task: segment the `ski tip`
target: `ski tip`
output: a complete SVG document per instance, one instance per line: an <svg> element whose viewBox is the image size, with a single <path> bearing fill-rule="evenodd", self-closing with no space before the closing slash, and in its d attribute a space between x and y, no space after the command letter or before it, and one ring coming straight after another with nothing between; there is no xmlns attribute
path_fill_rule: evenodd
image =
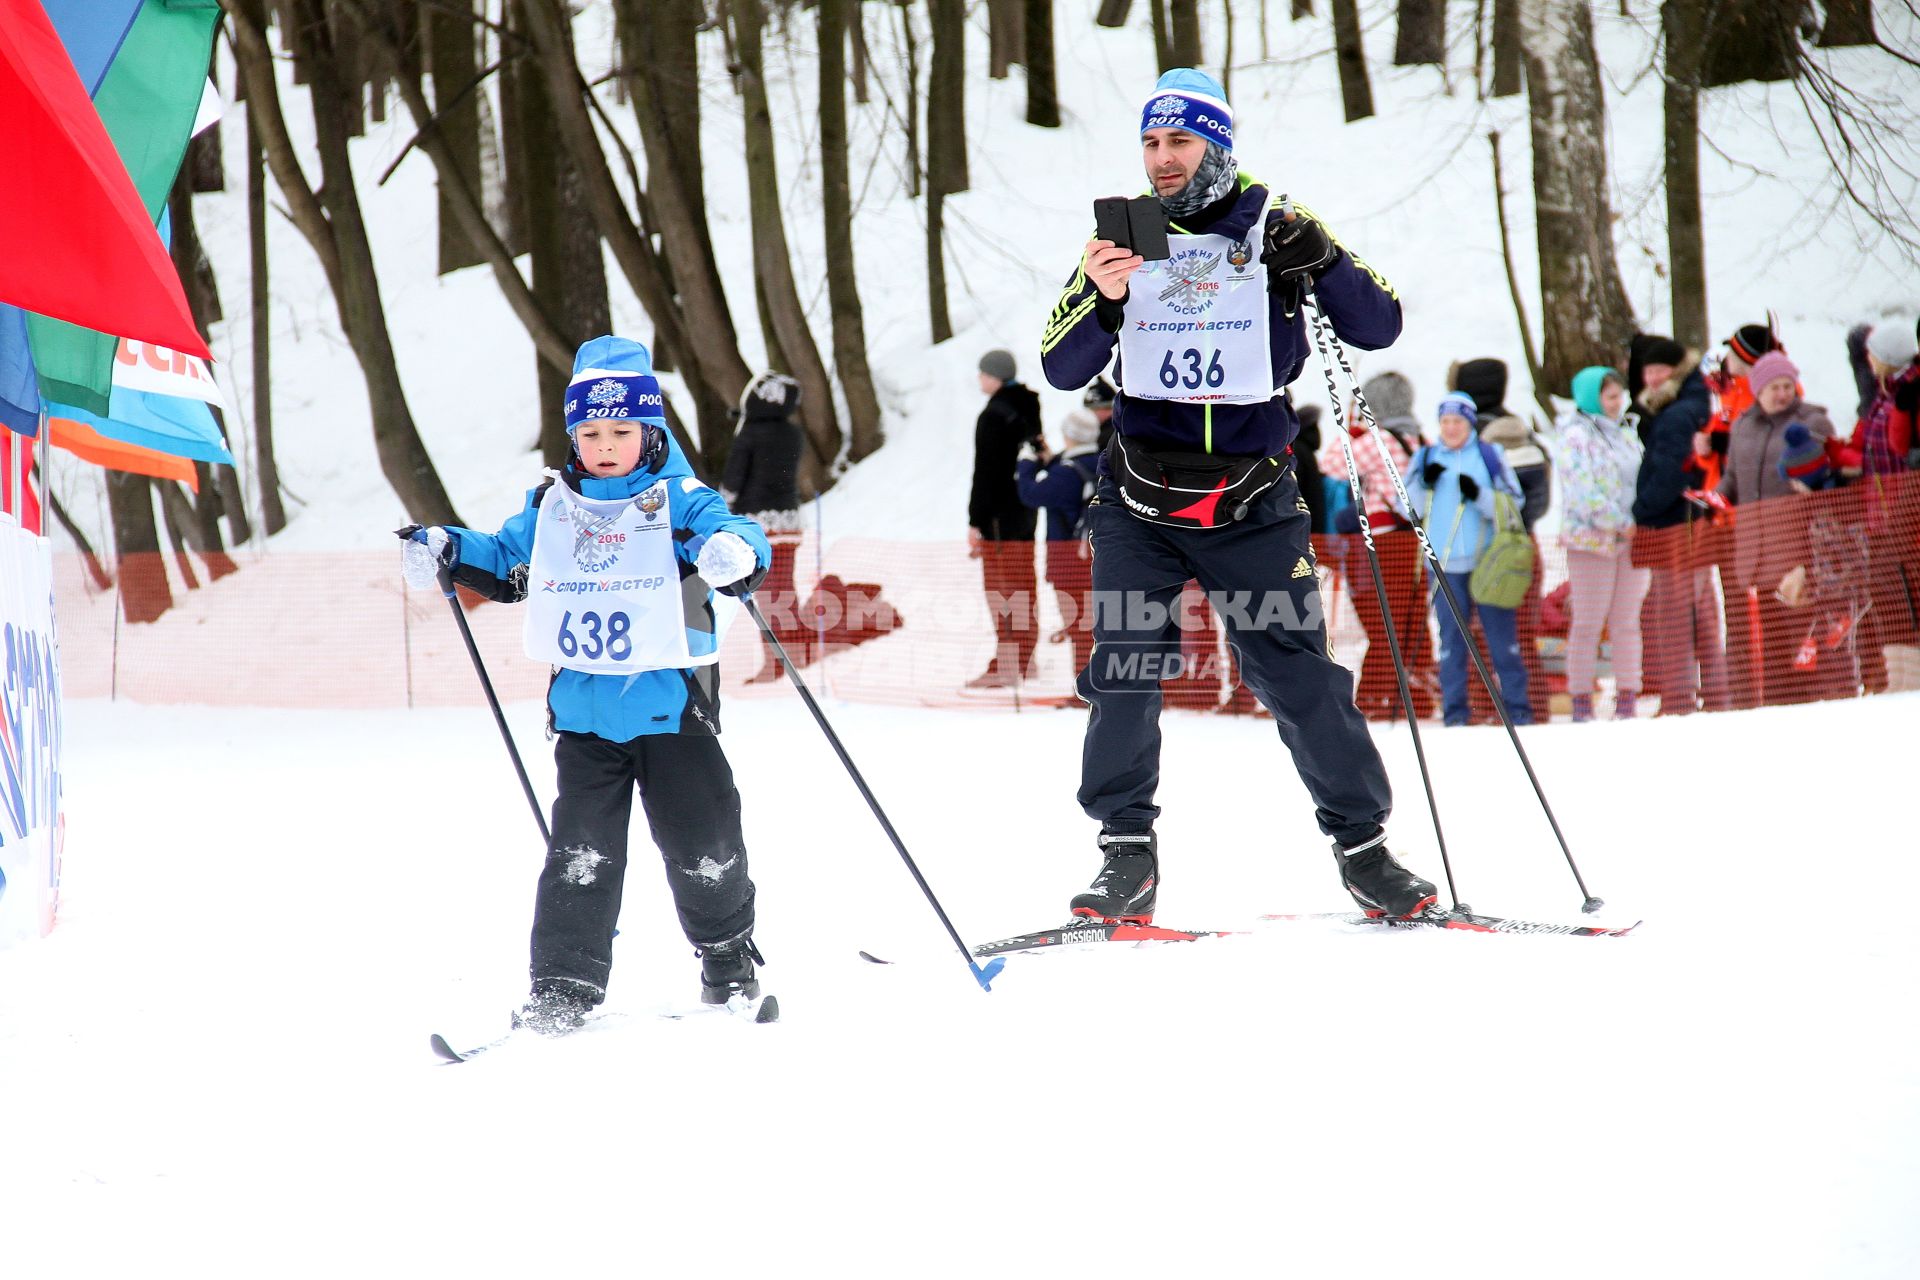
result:
<svg viewBox="0 0 1920 1280"><path fill-rule="evenodd" d="M460 1063L466 1060L464 1056L450 1045L440 1033L433 1033L430 1038L430 1046L435 1054L445 1062L450 1063Z"/></svg>
<svg viewBox="0 0 1920 1280"><path fill-rule="evenodd" d="M770 994L763 998L754 1016L753 1021L758 1024L774 1023L780 1020L780 1008L776 997Z"/></svg>
<svg viewBox="0 0 1920 1280"><path fill-rule="evenodd" d="M878 957L864 950L857 952L862 959L874 964L881 965L887 965L893 962Z"/></svg>

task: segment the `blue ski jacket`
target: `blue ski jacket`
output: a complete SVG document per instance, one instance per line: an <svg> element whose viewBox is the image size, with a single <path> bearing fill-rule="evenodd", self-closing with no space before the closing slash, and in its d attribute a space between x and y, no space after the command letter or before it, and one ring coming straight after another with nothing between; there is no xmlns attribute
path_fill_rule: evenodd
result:
<svg viewBox="0 0 1920 1280"><path fill-rule="evenodd" d="M1123 388L1114 405L1113 428L1130 439L1170 449L1251 456L1276 456L1289 446L1298 432L1298 420L1284 391L1263 403L1233 405L1133 398L1124 393L1124 373L1115 356L1124 305L1104 299L1082 269L1077 266L1048 322L1041 344L1043 371L1053 387L1069 390L1086 386L1115 360L1114 382ZM1384 349L1398 339L1402 324L1400 300L1386 281L1336 240L1337 257L1315 282L1314 291L1336 334L1345 344L1364 350ZM1297 288L1283 286L1269 294L1271 362L1277 385L1286 386L1299 376L1312 348ZM1171 223L1173 234L1218 234L1241 239L1260 220L1269 200L1268 188L1242 173L1239 194L1230 207L1203 225ZM1269 225L1282 216L1277 208L1266 214Z"/></svg>
<svg viewBox="0 0 1920 1280"><path fill-rule="evenodd" d="M622 743L647 734L718 733L718 667L713 665L684 669L652 670L629 674L592 674L556 667L548 693L550 727ZM771 565L770 545L757 522L731 512L721 495L698 480L671 436L658 469L639 468L627 476L606 478L583 475L568 466L560 479L583 497L604 500L635 497L663 478L669 479L669 512L682 586L694 575L697 555L706 538L722 531L736 533L752 547L759 567ZM539 500L551 480L528 492L525 504L496 534L449 527L459 549L454 580L488 598L509 603L524 600ZM713 610L713 592L683 593L685 608Z"/></svg>

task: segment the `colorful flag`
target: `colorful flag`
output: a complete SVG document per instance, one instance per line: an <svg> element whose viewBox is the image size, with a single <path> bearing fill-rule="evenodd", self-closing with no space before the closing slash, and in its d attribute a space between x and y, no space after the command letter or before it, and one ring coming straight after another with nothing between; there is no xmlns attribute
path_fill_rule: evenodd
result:
<svg viewBox="0 0 1920 1280"><path fill-rule="evenodd" d="M153 344L121 341L114 360L110 413L100 416L81 407L49 402L47 409L51 443L100 464L144 474L186 479L194 485L193 468L187 464L184 475L179 461L188 459L230 465L234 463L211 407L224 407L224 400L207 364L196 357Z"/></svg>
<svg viewBox="0 0 1920 1280"><path fill-rule="evenodd" d="M179 170L200 105L211 53L212 32L219 13L216 0L145 0L95 95L93 104L146 209L149 224L158 219ZM41 394L45 400L75 404L96 413L108 413L111 357L124 326L95 325L78 317L55 318L43 308L28 308L43 313L29 318L28 327ZM174 339L173 343L191 351L205 351L203 346ZM156 333L126 335L163 339Z"/></svg>

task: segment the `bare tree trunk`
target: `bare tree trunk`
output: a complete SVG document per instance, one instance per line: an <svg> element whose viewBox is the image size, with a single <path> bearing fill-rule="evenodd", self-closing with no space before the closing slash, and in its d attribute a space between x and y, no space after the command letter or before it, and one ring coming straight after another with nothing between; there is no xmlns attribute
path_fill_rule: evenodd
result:
<svg viewBox="0 0 1920 1280"><path fill-rule="evenodd" d="M1170 51L1175 66L1199 68L1203 59L1202 36L1197 0L1168 0L1171 46Z"/></svg>
<svg viewBox="0 0 1920 1280"><path fill-rule="evenodd" d="M1665 56L1664 90L1665 179L1673 336L1688 346L1705 350L1708 332L1706 275L1699 164L1699 82L1701 67L1701 15L1696 0L1665 0L1661 8Z"/></svg>
<svg viewBox="0 0 1920 1280"><path fill-rule="evenodd" d="M1521 9L1523 46L1526 56L1538 247L1543 305L1542 373L1551 387L1566 386L1579 368L1615 360L1637 327L1621 281L1613 241L1608 189L1604 110L1588 0L1529 0Z"/></svg>
<svg viewBox="0 0 1920 1280"><path fill-rule="evenodd" d="M177 484L171 481L155 480L150 487L160 499L162 519L174 557L176 566L188 591L199 589L200 584L192 566L185 534L193 519L192 508Z"/></svg>
<svg viewBox="0 0 1920 1280"><path fill-rule="evenodd" d="M1227 98L1231 102L1232 92L1231 84L1235 52L1235 19L1231 0L1220 0L1225 30L1224 37L1224 47L1220 81Z"/></svg>
<svg viewBox="0 0 1920 1280"><path fill-rule="evenodd" d="M899 29L902 41L902 58L906 75L905 112L905 159L907 175L907 195L911 198L920 196L922 189L922 167L920 136L920 103L918 49L910 5L903 0L899 5Z"/></svg>
<svg viewBox="0 0 1920 1280"><path fill-rule="evenodd" d="M1025 0L987 0L987 13L989 25L989 76L994 79L1007 78L1011 66L1025 64L1026 18L1022 11Z"/></svg>
<svg viewBox="0 0 1920 1280"><path fill-rule="evenodd" d="M1523 355L1534 388L1535 400L1549 420L1555 416L1548 385L1543 373L1512 254L1510 232L1504 204L1505 195L1504 174L1500 147L1501 135L1497 129L1488 134L1492 156L1496 212L1504 271L1521 339Z"/></svg>
<svg viewBox="0 0 1920 1280"><path fill-rule="evenodd" d="M836 459L842 444L831 383L812 336L795 286L781 211L774 140L764 80L761 48L764 14L759 0L728 0L744 102L746 160L756 275L765 289L768 313L780 348L803 392L799 416L820 459Z"/></svg>
<svg viewBox="0 0 1920 1280"><path fill-rule="evenodd" d="M846 26L849 16L859 10L859 0L818 0L820 138L826 274L832 315L834 362L847 405L851 461L857 461L878 449L883 442L881 415L867 358L862 305L858 290L850 190L847 126L844 99Z"/></svg>
<svg viewBox="0 0 1920 1280"><path fill-rule="evenodd" d="M869 71L870 55L865 35L864 16L864 4L856 0L848 15L848 42L852 71L853 99L856 105L866 105L869 101Z"/></svg>
<svg viewBox="0 0 1920 1280"><path fill-rule="evenodd" d="M212 324L224 318L215 279L197 232L192 197L194 178L184 167L167 198L172 230L171 256L177 273L183 283L201 339L207 339ZM208 468L203 472L199 510L215 552L223 551L215 512L229 516L231 537L236 544L250 540L251 528L236 466L222 466L215 472Z"/></svg>
<svg viewBox="0 0 1920 1280"><path fill-rule="evenodd" d="M1876 45L1877 40L1873 23L1871 0L1826 0L1825 17L1818 43L1821 48Z"/></svg>
<svg viewBox="0 0 1920 1280"><path fill-rule="evenodd" d="M970 184L966 149L964 52L966 29L964 0L929 0L933 47L929 67L927 113L927 164L929 185L948 195L968 191Z"/></svg>
<svg viewBox="0 0 1920 1280"><path fill-rule="evenodd" d="M594 128L584 86L572 48L565 6L560 0L523 0L529 33L533 37L557 127L569 158L582 174L594 220L627 281L653 322L655 343L685 355L688 380L700 379L723 401L736 401L748 375L736 349L727 351L694 344L653 247L627 211ZM678 422L669 403L668 420Z"/></svg>
<svg viewBox="0 0 1920 1280"><path fill-rule="evenodd" d="M948 308L944 262L943 194L930 180L926 203L927 231L927 271L931 342L937 344L952 338L953 332Z"/></svg>
<svg viewBox="0 0 1920 1280"><path fill-rule="evenodd" d="M1523 0L1493 0L1492 44L1493 52L1493 75L1492 96L1496 98L1516 95L1522 92L1524 60L1521 41L1520 8Z"/></svg>
<svg viewBox="0 0 1920 1280"><path fill-rule="evenodd" d="M436 4L424 6L428 63L433 89L433 118L447 153L469 192L482 192L479 92L473 85L479 71L476 35L470 0L440 0ZM486 258L467 233L445 189L447 179L442 176L438 210L440 274L483 263ZM419 128L429 127L426 119L416 120Z"/></svg>
<svg viewBox="0 0 1920 1280"><path fill-rule="evenodd" d="M152 622L171 608L172 598L161 551L152 498L152 481L146 476L109 470L106 475L109 510L112 523L122 612L128 623Z"/></svg>
<svg viewBox="0 0 1920 1280"><path fill-rule="evenodd" d="M42 496L47 508L79 549L90 577L98 589L106 590L114 586L114 578L103 563L90 541L72 518L51 488L40 457L36 457L34 467Z"/></svg>
<svg viewBox="0 0 1920 1280"><path fill-rule="evenodd" d="M558 337L572 350L594 337L610 332L612 327L601 239L589 208L580 168L569 162L557 130L544 76L538 66L524 61L508 71L515 88L516 118L506 121L514 164L510 188L521 206L521 217L529 229L533 293L558 330ZM545 466L559 467L569 459L572 449L561 410L571 372L571 359L561 365L542 358L536 362L538 443ZM525 16L509 5L509 18L522 30Z"/></svg>
<svg viewBox="0 0 1920 1280"><path fill-rule="evenodd" d="M1799 25L1811 11L1807 0L1695 0L1705 10L1701 85L1708 88L1748 81L1777 81L1790 78L1795 72Z"/></svg>
<svg viewBox="0 0 1920 1280"><path fill-rule="evenodd" d="M1336 53L1345 119L1348 123L1374 115L1370 84L1366 67L1361 25L1355 0L1332 0L1332 8Z"/></svg>
<svg viewBox="0 0 1920 1280"><path fill-rule="evenodd" d="M287 527L273 443L272 404L270 283L266 213L266 172L259 133L249 109L247 121L247 201L250 255L251 367L253 421L255 444L255 475L260 490L262 523L268 537Z"/></svg>
<svg viewBox="0 0 1920 1280"><path fill-rule="evenodd" d="M628 81L648 163L647 230L659 233L668 281L678 298L690 333L698 335L707 363L728 367L727 386L695 384L695 405L705 463L716 472L722 467L736 428L726 411L733 406L749 377L720 276L708 224L702 179L697 34L705 15L701 0L621 0L630 61L636 64Z"/></svg>
<svg viewBox="0 0 1920 1280"><path fill-rule="evenodd" d="M1446 45L1444 0L1399 0L1395 49L1393 59L1394 65L1444 65Z"/></svg>
<svg viewBox="0 0 1920 1280"><path fill-rule="evenodd" d="M1054 64L1053 0L1024 0L1026 71L1028 93L1026 119L1029 124L1057 129L1061 124Z"/></svg>
<svg viewBox="0 0 1920 1280"><path fill-rule="evenodd" d="M359 362L367 391L377 453L386 478L414 518L433 524L461 523L418 434L401 384L347 150L348 120L328 22L318 0L290 0L290 33L308 80L322 175L319 194L306 184L280 112L271 51L265 42L261 0L220 0L234 30L238 64L246 81L249 118L259 125L265 153L289 206L289 215L314 248L332 289L344 332Z"/></svg>
<svg viewBox="0 0 1920 1280"><path fill-rule="evenodd" d="M1156 65L1159 73L1163 74L1179 65L1174 56L1174 45L1167 7L1169 0L1150 0L1150 19L1155 47Z"/></svg>

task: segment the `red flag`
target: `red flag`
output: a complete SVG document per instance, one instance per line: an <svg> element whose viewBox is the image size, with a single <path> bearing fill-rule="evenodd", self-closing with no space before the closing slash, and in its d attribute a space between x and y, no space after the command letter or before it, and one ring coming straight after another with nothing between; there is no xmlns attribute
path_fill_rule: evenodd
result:
<svg viewBox="0 0 1920 1280"><path fill-rule="evenodd" d="M42 532L40 501L33 480L33 440L0 427L0 509L15 517L26 532L37 535Z"/></svg>
<svg viewBox="0 0 1920 1280"><path fill-rule="evenodd" d="M176 271L62 43L37 0L0 0L0 209L0 301L99 331L157 343L210 359L195 326Z"/></svg>

